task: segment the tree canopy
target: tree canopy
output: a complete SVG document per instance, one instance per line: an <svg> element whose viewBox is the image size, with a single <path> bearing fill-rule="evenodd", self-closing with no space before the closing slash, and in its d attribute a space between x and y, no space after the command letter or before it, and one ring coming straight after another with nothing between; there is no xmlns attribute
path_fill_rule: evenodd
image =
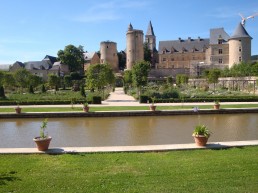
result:
<svg viewBox="0 0 258 193"><path fill-rule="evenodd" d="M93 65L89 65L91 66L87 69L86 78L86 84L87 88L92 89L97 89L101 90L102 89L106 86L114 83L115 79L115 76L109 64L94 64Z"/></svg>
<svg viewBox="0 0 258 193"><path fill-rule="evenodd" d="M150 69L150 63L145 61L141 61L134 64L132 70L132 77L133 85L138 88L139 94L141 94L141 87L147 85L148 80L148 76Z"/></svg>
<svg viewBox="0 0 258 193"><path fill-rule="evenodd" d="M58 55L58 59L62 62L61 63L68 65L69 69L71 72L75 72L82 71L83 69L84 61L85 63L83 52L84 54L83 47L81 46L76 47L73 45L68 45L63 49L65 50L59 50L57 54Z"/></svg>

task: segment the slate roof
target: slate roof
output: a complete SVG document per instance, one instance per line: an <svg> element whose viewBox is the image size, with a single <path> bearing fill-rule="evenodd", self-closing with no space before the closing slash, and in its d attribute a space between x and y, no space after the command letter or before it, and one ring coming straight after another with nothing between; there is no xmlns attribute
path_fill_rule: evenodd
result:
<svg viewBox="0 0 258 193"><path fill-rule="evenodd" d="M230 37L224 30L224 28L217 28L213 29L210 29L210 44L218 44L218 39L223 39L224 41L224 43L226 43Z"/></svg>
<svg viewBox="0 0 258 193"><path fill-rule="evenodd" d="M230 38L230 39L245 38L249 38L253 39L252 38L245 29L241 23L239 23L235 30L233 34Z"/></svg>
<svg viewBox="0 0 258 193"><path fill-rule="evenodd" d="M155 36L154 32L151 21L150 20L148 27L146 35L151 36Z"/></svg>
<svg viewBox="0 0 258 193"><path fill-rule="evenodd" d="M48 55L46 55L43 60L47 60L50 61L51 65L52 65L57 61L57 57L52 56Z"/></svg>
<svg viewBox="0 0 258 193"><path fill-rule="evenodd" d="M51 65L45 60L41 61L33 61L25 62L24 65L25 63L25 68L29 70L34 70L32 69L41 70L47 70L51 68Z"/></svg>
<svg viewBox="0 0 258 193"><path fill-rule="evenodd" d="M210 39L200 39L202 38L194 39L189 38L186 40L182 40L180 37L179 40L165 41L160 41L159 44L159 54L162 54L164 50L169 53L178 52L180 53L185 52L202 52L206 50L209 46Z"/></svg>
<svg viewBox="0 0 258 193"><path fill-rule="evenodd" d="M92 59L95 53L96 52L85 52L84 54L83 52L84 58L86 61L87 61Z"/></svg>

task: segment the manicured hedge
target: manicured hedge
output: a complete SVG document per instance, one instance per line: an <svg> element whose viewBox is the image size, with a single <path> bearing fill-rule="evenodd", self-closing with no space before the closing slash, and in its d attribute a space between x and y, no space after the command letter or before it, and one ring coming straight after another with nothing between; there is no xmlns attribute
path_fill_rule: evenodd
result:
<svg viewBox="0 0 258 193"><path fill-rule="evenodd" d="M92 99L92 104L101 104L101 97L99 96L93 96Z"/></svg>
<svg viewBox="0 0 258 193"><path fill-rule="evenodd" d="M203 98L205 97L193 98L185 98L177 99L179 98L161 99L155 99L155 103L172 103L191 102L212 102L216 101L225 102L258 102L258 96L223 96L225 97L220 96L212 97ZM149 99L150 102L151 100L151 98L147 96L141 96L140 95L140 99L143 97L144 100L140 100L140 104L141 103L147 103Z"/></svg>
<svg viewBox="0 0 258 193"><path fill-rule="evenodd" d="M43 100L39 101L21 101L20 100L19 105L45 105L62 104L71 104L71 100ZM2 100L0 101L0 105L4 106L5 105L17 105L16 101ZM85 100L75 100L73 104L80 104L85 102Z"/></svg>

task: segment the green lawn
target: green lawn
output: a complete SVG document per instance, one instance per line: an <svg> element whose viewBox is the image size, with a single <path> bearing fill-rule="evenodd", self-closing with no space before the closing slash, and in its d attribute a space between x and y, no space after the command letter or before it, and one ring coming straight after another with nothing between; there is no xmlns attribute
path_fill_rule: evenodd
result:
<svg viewBox="0 0 258 193"><path fill-rule="evenodd" d="M142 153L105 153L83 154L43 155L36 154L32 155L0 155L0 192L22 192L26 193L31 192L106 192L133 192L150 193L181 192L238 193L248 192L253 193L258 192L258 146L253 147L235 148L224 150L203 150L181 151Z"/></svg>
<svg viewBox="0 0 258 193"><path fill-rule="evenodd" d="M82 111L82 107L73 107L75 108L67 107L38 107L34 108L28 107L24 107L23 109L22 107L22 112L63 112L78 111ZM149 106L100 106L98 107L90 107L90 111L92 112L99 111L117 111L136 110L149 110ZM157 110L174 110L187 109L191 109L195 106L193 105L184 105L180 104L177 106L157 106ZM237 104L235 105L221 105L221 108L225 109L228 108L258 108L258 104ZM5 107L7 108L0 108L0 113L13 112L14 112L14 109L9 107ZM213 105L199 105L198 107L201 109L213 109Z"/></svg>

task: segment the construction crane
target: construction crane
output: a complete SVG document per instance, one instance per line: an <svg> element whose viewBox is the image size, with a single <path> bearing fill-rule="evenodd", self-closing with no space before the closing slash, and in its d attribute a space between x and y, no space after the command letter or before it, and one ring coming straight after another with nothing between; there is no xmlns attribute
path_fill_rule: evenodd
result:
<svg viewBox="0 0 258 193"><path fill-rule="evenodd" d="M245 27L246 20L253 18L256 16L258 16L258 13L256 13L252 15L245 18L240 12L239 14L242 19L241 22L241 24Z"/></svg>

